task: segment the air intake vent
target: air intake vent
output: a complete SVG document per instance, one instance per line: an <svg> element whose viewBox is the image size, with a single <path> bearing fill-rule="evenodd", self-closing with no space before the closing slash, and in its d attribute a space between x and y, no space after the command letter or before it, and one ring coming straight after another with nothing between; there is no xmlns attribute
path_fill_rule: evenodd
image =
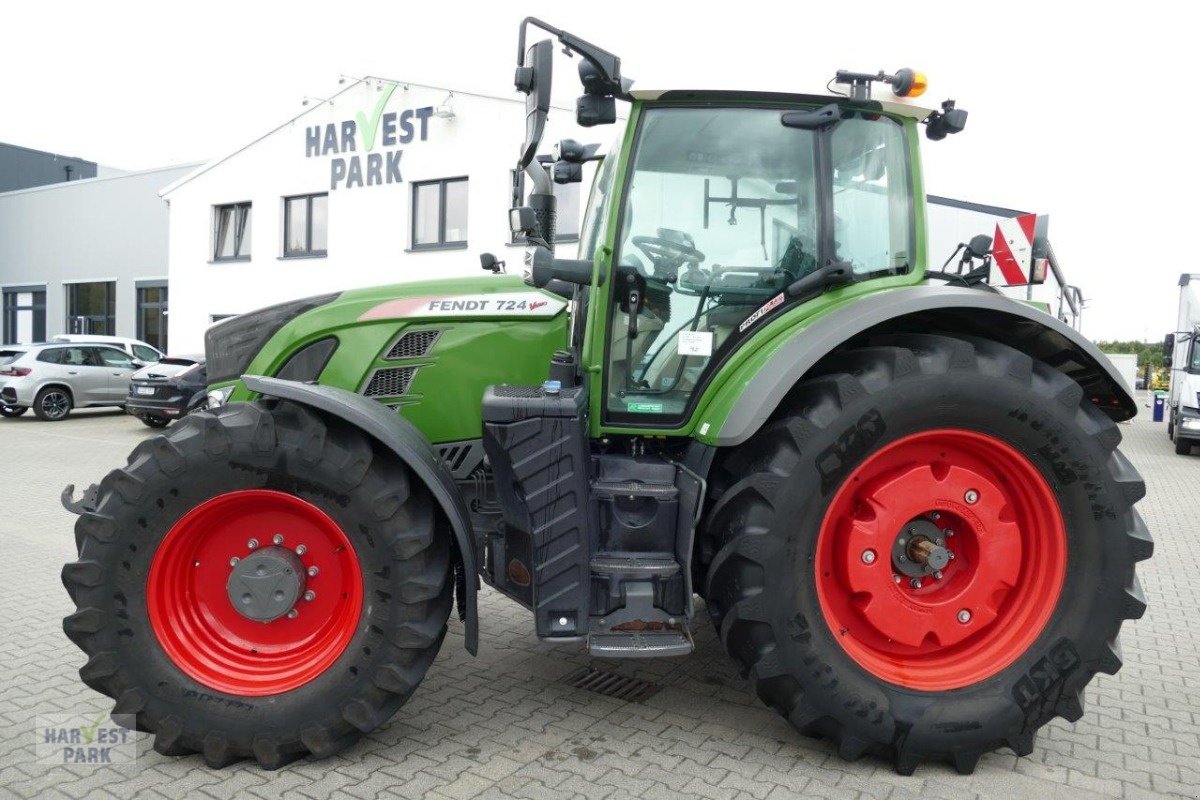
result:
<svg viewBox="0 0 1200 800"><path fill-rule="evenodd" d="M388 352L384 359L391 360L424 357L431 349L441 334L440 330L407 331L397 340Z"/></svg>
<svg viewBox="0 0 1200 800"><path fill-rule="evenodd" d="M397 396L405 394L417 371L417 367L393 367L376 370L362 393L368 397L380 397Z"/></svg>
<svg viewBox="0 0 1200 800"><path fill-rule="evenodd" d="M584 666L560 679L567 685L629 702L641 703L658 693L662 687L658 684L622 675L610 671Z"/></svg>

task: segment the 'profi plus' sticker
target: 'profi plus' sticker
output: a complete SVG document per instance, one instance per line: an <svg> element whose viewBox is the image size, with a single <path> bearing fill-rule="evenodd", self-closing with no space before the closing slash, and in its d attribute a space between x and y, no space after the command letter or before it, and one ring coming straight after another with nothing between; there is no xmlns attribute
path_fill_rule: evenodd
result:
<svg viewBox="0 0 1200 800"><path fill-rule="evenodd" d="M707 357L712 355L713 349L713 333L708 331L682 331L679 336L677 354L684 356L698 356Z"/></svg>
<svg viewBox="0 0 1200 800"><path fill-rule="evenodd" d="M739 333L743 333L769 312L783 303L785 297L784 293L780 293L767 302L744 320L740 325L738 329Z"/></svg>
<svg viewBox="0 0 1200 800"><path fill-rule="evenodd" d="M660 402L629 402L627 405L627 411L633 413L642 413L659 414L663 412L663 404Z"/></svg>
<svg viewBox="0 0 1200 800"><path fill-rule="evenodd" d="M554 317L566 306L566 302L538 292L516 292L512 293L478 294L431 297L401 298L384 302L370 309L359 317L360 321L384 319L421 317Z"/></svg>

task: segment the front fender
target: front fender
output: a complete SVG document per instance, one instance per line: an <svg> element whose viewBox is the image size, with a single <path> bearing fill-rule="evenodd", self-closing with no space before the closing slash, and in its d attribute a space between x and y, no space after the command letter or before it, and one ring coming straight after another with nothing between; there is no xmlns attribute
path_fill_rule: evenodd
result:
<svg viewBox="0 0 1200 800"><path fill-rule="evenodd" d="M372 399L332 386L308 384L260 376L244 375L242 380L246 388L261 395L283 399L310 407L324 414L336 417L359 429L393 452L424 482L445 514L452 528L466 574L465 619L465 643L468 651L475 655L478 645L478 614L477 607L478 573L476 555L467 508L450 474L425 437L411 423Z"/></svg>
<svg viewBox="0 0 1200 800"><path fill-rule="evenodd" d="M1132 418L1138 410L1114 365L1091 341L1061 321L1037 309L1004 296L975 289L929 285L918 285L870 294L843 305L784 335L768 356L726 382L713 405L728 410L723 419L708 419L716 434L711 443L721 446L736 445L750 438L773 413L789 390L822 359L838 348L877 333L899 331L957 333L988 338L1013 347L1051 365L1082 385L1087 396L1116 421Z"/></svg>

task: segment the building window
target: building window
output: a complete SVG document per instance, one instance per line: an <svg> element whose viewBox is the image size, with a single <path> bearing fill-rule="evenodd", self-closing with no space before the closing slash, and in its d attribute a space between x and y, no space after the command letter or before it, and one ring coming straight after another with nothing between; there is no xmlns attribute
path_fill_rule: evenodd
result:
<svg viewBox="0 0 1200 800"><path fill-rule="evenodd" d="M328 193L285 198L284 249L284 257L304 257L323 256L327 255Z"/></svg>
<svg viewBox="0 0 1200 800"><path fill-rule="evenodd" d="M25 344L44 341L46 337L46 293L44 287L10 287L3 290L3 319L2 342L6 344Z"/></svg>
<svg viewBox="0 0 1200 800"><path fill-rule="evenodd" d="M251 251L251 202L218 206L214 207L214 261L237 260L249 260Z"/></svg>
<svg viewBox="0 0 1200 800"><path fill-rule="evenodd" d="M168 290L165 283L138 285L137 290L137 338L153 346L163 353L167 353L167 334Z"/></svg>
<svg viewBox="0 0 1200 800"><path fill-rule="evenodd" d="M463 177L415 183L413 189L411 243L414 250L453 248L463 248L467 247L468 223L468 179Z"/></svg>
<svg viewBox="0 0 1200 800"><path fill-rule="evenodd" d="M75 283L66 285L67 313L66 317L67 333L75 334L115 335L115 282L96 282L94 283Z"/></svg>
<svg viewBox="0 0 1200 800"><path fill-rule="evenodd" d="M557 200L556 207L555 243L578 242L581 223L581 183L560 184L552 182L552 191ZM524 172L513 171L513 179L517 188L517 193L525 203L528 199L527 178ZM524 244L525 238L523 234L512 234L513 244ZM546 162L543 167L552 179L552 164Z"/></svg>

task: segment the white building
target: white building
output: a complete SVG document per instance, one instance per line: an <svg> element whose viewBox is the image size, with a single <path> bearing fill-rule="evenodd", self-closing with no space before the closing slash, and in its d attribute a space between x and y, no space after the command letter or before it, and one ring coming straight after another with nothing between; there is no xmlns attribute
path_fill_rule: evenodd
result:
<svg viewBox="0 0 1200 800"><path fill-rule="evenodd" d="M196 168L194 164L49 184L0 193L0 296L3 305L0 343L32 343L60 333L106 334L140 338L162 349L176 349L167 339L167 210L158 195L163 188Z"/></svg>
<svg viewBox="0 0 1200 800"><path fill-rule="evenodd" d="M316 101L301 114L223 158L212 161L166 188L161 195L170 205L169 276L171 293L170 334L173 350L200 350L204 331L213 321L285 300L337 290L395 282L480 274L479 252L493 252L517 271L522 252L514 246L506 221L512 190L512 170L524 130L525 104L518 93L503 98L370 78L352 81L331 98ZM590 171L582 184L559 186L559 241L577 241L581 210L581 187L590 185ZM587 143L612 133L577 128L572 110L553 110L544 143L571 137Z"/></svg>

